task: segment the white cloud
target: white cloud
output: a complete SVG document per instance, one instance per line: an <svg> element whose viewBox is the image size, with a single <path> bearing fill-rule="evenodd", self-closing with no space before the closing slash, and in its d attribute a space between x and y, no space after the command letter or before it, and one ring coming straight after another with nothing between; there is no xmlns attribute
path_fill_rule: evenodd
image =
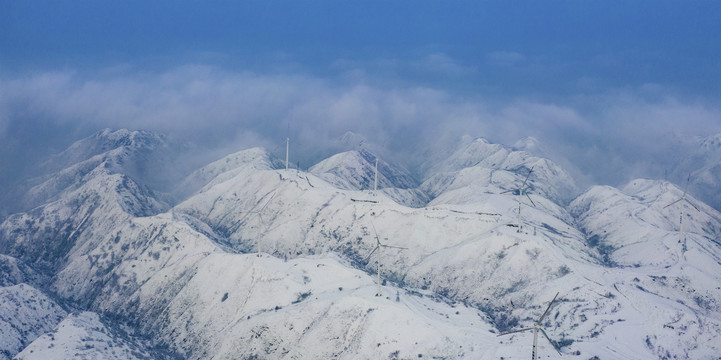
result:
<svg viewBox="0 0 721 360"><path fill-rule="evenodd" d="M173 134L205 144L234 150L260 145L272 150L290 134L305 166L334 151L339 151L337 139L348 131L361 134L371 142L382 145L399 160L412 164L420 161L417 154L434 145L452 146L461 135L482 136L496 142L511 143L524 136L534 136L569 159L597 179L607 182L621 181L619 172L632 168L641 173L655 171L646 159L658 162L669 149L662 141L670 133L705 135L721 131L721 111L716 107L679 99L657 85L637 89L610 90L600 95L572 96L552 103L525 98L499 103L482 99L460 98L441 90L424 87L401 86L373 87L360 80L343 78L339 81L296 75L275 75L229 71L212 66L188 65L161 72L147 72L121 68L91 76L73 72L48 72L1 81L0 89L0 137L13 136L6 132L12 122L36 120L60 124L75 124L87 128L121 127L155 130ZM437 53L427 58L445 71L453 71L455 64ZM506 56L523 60L521 55Z"/></svg>

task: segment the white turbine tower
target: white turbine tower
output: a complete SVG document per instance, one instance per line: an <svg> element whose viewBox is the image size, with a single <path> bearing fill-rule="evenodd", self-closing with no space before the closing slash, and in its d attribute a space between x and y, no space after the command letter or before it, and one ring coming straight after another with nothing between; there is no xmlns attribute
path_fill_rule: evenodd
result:
<svg viewBox="0 0 721 360"><path fill-rule="evenodd" d="M374 197L376 196L378 177L378 159L376 156L375 163L375 171L374 184L374 188L373 195Z"/></svg>
<svg viewBox="0 0 721 360"><path fill-rule="evenodd" d="M683 216L684 214L682 205L680 209L679 230L679 243L682 244L682 252L685 252L687 248L685 239L683 231ZM695 209L700 212L698 208L686 198L687 190L688 186L690 182L690 178L691 174L689 174L685 188L683 194L680 198L673 202L665 206L664 209L669 207L677 203L685 201L689 204Z"/></svg>
<svg viewBox="0 0 721 360"><path fill-rule="evenodd" d="M265 222L263 221L262 214L267 206L272 200L276 194L275 191L268 201L260 209L251 211L243 212L246 213L253 213L257 215L259 220L259 228L257 238L257 256L260 257L261 255L261 238L263 234L263 228L265 228Z"/></svg>
<svg viewBox="0 0 721 360"><path fill-rule="evenodd" d="M382 247L388 248L403 249L408 249L404 247L392 246L381 243L379 237L373 224L372 225L375 235L376 243L376 247L369 254L366 259L368 261L374 252L378 251L377 268L377 292L376 296L381 296L381 268L380 261L381 263L380 253Z"/></svg>
<svg viewBox="0 0 721 360"><path fill-rule="evenodd" d="M522 199L527 182L532 172L534 167L531 167L530 171L520 187L516 189L513 189L502 192L501 194L516 191L518 191L518 228L517 232L521 232L522 222L521 214L522 206ZM535 208L535 204L528 194L525 195L531 203Z"/></svg>
<svg viewBox="0 0 721 360"><path fill-rule="evenodd" d="M547 335L545 331L541 326L541 323L547 314L549 310L559 293L557 293L544 312L535 324L531 327L508 332L497 335L497 336L501 336L510 334L529 330L533 330L533 339L532 356L532 360L537 360L537 337L539 330L548 341L558 353L560 355L562 355L560 351Z"/></svg>
<svg viewBox="0 0 721 360"><path fill-rule="evenodd" d="M290 140L287 136L286 141L286 155L285 166L286 172L289 168L289 140Z"/></svg>

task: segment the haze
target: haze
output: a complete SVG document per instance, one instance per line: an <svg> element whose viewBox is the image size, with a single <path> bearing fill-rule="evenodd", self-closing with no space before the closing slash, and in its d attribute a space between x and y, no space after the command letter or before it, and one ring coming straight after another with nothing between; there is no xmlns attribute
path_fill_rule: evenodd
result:
<svg viewBox="0 0 721 360"><path fill-rule="evenodd" d="M253 146L263 146L280 155L285 136L292 138L296 160L303 168L349 145L338 141L348 130L360 135L391 159L415 170L424 151L452 147L461 136L483 137L493 142L512 144L522 137L535 137L563 163L564 159L591 183L616 185L636 177L659 178L692 149L697 138L721 133L721 42L721 3L711 1L601 2L556 1L531 3L500 1L411 2L391 1L338 2L328 1L172 2L6 1L0 2L0 186L22 179L32 163L103 127L156 130L198 145L198 151L216 157Z"/></svg>

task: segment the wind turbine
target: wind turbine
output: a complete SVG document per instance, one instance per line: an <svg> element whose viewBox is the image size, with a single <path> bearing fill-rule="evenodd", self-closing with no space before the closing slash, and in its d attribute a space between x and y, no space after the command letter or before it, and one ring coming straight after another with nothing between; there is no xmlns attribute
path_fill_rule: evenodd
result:
<svg viewBox="0 0 721 360"><path fill-rule="evenodd" d="M287 136L286 141L286 153L285 168L287 172L289 168L289 142L290 140Z"/></svg>
<svg viewBox="0 0 721 360"><path fill-rule="evenodd" d="M374 188L373 195L374 197L376 196L378 177L378 159L376 156L375 163L375 171L374 184Z"/></svg>
<svg viewBox="0 0 721 360"><path fill-rule="evenodd" d="M557 293L544 312L534 325L535 326L503 333L496 336L501 336L510 334L529 330L533 330L534 335L533 340L532 356L532 360L537 360L537 335L539 330L558 353L562 355L560 351L547 335L545 331L541 326L541 323L547 314L549 310L559 293Z"/></svg>
<svg viewBox="0 0 721 360"><path fill-rule="evenodd" d="M504 191L502 194L514 191L518 191L519 194L518 199L518 228L517 232L521 232L521 228L522 224L521 219L522 199L527 182L535 166L530 168L530 170L527 176L522 184L519 188ZM535 204L532 200L528 194L526 196L531 203L535 208Z"/></svg>
<svg viewBox="0 0 721 360"><path fill-rule="evenodd" d="M374 231L376 242L376 246L367 257L365 261L368 261L374 252L378 251L377 268L377 292L376 296L381 296L381 273L380 256L381 248L383 247L387 248L406 249L408 248L402 247L388 245L381 243L379 237L372 222L372 226Z"/></svg>
<svg viewBox="0 0 721 360"><path fill-rule="evenodd" d="M264 210L272 200L276 194L275 191L273 194L267 202L258 210L248 211L243 213L253 213L257 214L261 227L260 225L259 232L257 238L257 256L260 257L261 255L261 243L262 231L262 227L266 227L262 217L262 214Z"/></svg>
<svg viewBox="0 0 721 360"><path fill-rule="evenodd" d="M688 186L690 182L690 172L687 181L686 186L685 186L683 194L680 198L673 202L665 206L663 209L667 208L679 202L685 201L689 204L695 209L700 212L698 208L686 198L687 190ZM680 209L679 232L679 241L682 245L682 252L686 252L686 243L685 239L683 235L683 205Z"/></svg>

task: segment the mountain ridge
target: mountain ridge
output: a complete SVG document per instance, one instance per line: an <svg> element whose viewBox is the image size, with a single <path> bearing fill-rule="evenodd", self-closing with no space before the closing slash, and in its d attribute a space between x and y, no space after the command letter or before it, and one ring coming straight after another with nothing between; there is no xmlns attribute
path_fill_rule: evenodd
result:
<svg viewBox="0 0 721 360"><path fill-rule="evenodd" d="M279 161L260 148L234 153L194 172L178 187L185 196L175 205L166 205L138 179L124 175L124 167L110 167L98 159L85 163L89 171L68 167L58 171L80 174L31 211L11 215L0 224L0 251L50 278L50 284L39 287L68 303L76 311L91 311L132 330L134 338L153 337L152 346L168 347L170 354L188 358L232 356L286 358L303 355L344 358L397 357L495 358L525 356L530 349L524 335L496 338L497 333L526 326L557 291L561 293L544 326L565 354L572 358L657 357L709 358L720 350L712 340L721 334L721 301L717 291L721 283L721 213L691 197L699 212L687 210L688 249L678 247L678 208L663 208L684 192L675 185L661 181L637 179L621 188L593 187L566 203L564 191L574 187L569 175L551 161L479 139L442 167L448 182L425 186L438 191L431 201L419 207L409 207L381 190L375 198L368 195L369 159L364 157L362 181L346 176L349 189L321 177L338 162L318 173L282 169ZM524 196L519 228L519 195L505 191L521 185L532 167L528 199ZM382 268L382 297L375 297L377 267ZM374 249L378 241L405 249ZM142 341L131 341L141 354L148 352ZM12 274L13 283L33 276ZM68 340L63 349L77 348L76 340ZM90 314L85 323L100 328ZM442 337L436 328L457 335Z"/></svg>

